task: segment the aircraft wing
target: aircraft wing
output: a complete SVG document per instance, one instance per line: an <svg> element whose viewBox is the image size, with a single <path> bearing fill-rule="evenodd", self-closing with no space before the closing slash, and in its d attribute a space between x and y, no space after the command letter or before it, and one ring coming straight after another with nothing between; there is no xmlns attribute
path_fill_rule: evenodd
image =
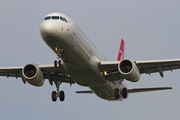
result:
<svg viewBox="0 0 180 120"><path fill-rule="evenodd" d="M149 61L151 60L147 61L149 60L145 61L135 61L135 62L138 67L141 74L146 73L144 74L149 74L157 72L159 72L162 77L163 77L163 73L160 72L163 71L161 72L165 71L169 71L167 70L173 71L171 70L179 69L180 67L180 59L171 59L167 60L155 60Z"/></svg>
<svg viewBox="0 0 180 120"><path fill-rule="evenodd" d="M50 84L52 85L55 78L56 77L57 77L62 80L60 81L63 82L73 84L76 82L68 76L63 66L59 67L54 67L54 64L50 64L48 65L37 65L42 72L44 76L45 79L48 79ZM12 77L21 78L22 78L22 70L24 67L25 66L21 66L19 67L0 67L0 76ZM25 84L27 82L22 79L22 80Z"/></svg>
<svg viewBox="0 0 180 120"><path fill-rule="evenodd" d="M163 71L171 71L176 69L180 69L180 59L168 59L166 60L151 60L137 61L133 61L137 66L139 68L140 74L149 74L158 72L161 76L162 77L164 76ZM116 81L120 79L121 78L122 78L118 69L118 65L120 64L120 61L100 61L99 66L100 73L101 71L109 81Z"/></svg>

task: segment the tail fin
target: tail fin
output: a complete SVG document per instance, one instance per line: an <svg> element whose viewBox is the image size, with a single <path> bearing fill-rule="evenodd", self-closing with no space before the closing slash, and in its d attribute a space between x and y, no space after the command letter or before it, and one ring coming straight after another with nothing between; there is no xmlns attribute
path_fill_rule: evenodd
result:
<svg viewBox="0 0 180 120"><path fill-rule="evenodd" d="M124 59L124 51L125 43L123 39L121 39L121 41L119 53L117 60L118 61L120 61Z"/></svg>

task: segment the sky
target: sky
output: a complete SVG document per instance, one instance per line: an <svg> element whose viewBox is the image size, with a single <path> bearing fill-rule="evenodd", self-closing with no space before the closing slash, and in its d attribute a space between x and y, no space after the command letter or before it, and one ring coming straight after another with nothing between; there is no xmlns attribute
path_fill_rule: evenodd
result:
<svg viewBox="0 0 180 120"><path fill-rule="evenodd" d="M56 54L45 44L41 37L39 28L40 24L46 15L52 12L59 12L65 14L71 18L91 40L101 52L105 55L108 60L116 60L121 39L125 39L125 58L132 60L146 60L169 59L180 58L179 50L180 36L180 14L180 0L110 0L88 0L34 0L0 0L0 7L0 67L19 66L24 66L29 63L42 64L52 64L56 58ZM180 82L179 77L180 70L175 70L172 72L164 72L164 78L160 77L159 73L148 75L141 75L141 79L135 83L127 82L128 88L155 87L162 87L166 86L173 87L173 90L162 91L130 94L128 98L122 101L116 101L110 102L102 99L93 94L76 94L75 91L84 90L89 90L89 88L83 87L76 84L71 86L65 83L61 84L60 89L65 91L65 102L52 102L51 97L51 92L57 89L55 86L51 86L47 80L42 87L35 87L28 84L24 85L21 79L0 77L0 120L20 120L18 119L32 120L67 119L67 120L78 119L84 119L88 120L97 119L102 119L106 120L110 119L143 120L159 120L180 119L179 110L180 112L180 101L179 86Z"/></svg>

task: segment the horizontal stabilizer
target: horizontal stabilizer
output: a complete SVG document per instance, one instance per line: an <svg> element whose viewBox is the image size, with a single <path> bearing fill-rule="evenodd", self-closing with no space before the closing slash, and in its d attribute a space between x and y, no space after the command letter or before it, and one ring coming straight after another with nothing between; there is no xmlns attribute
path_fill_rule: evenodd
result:
<svg viewBox="0 0 180 120"><path fill-rule="evenodd" d="M94 93L91 91L76 91L76 93Z"/></svg>
<svg viewBox="0 0 180 120"><path fill-rule="evenodd" d="M143 92L154 91L165 90L172 89L172 87L160 87L158 88L140 88L132 89L128 89L128 93L134 93Z"/></svg>

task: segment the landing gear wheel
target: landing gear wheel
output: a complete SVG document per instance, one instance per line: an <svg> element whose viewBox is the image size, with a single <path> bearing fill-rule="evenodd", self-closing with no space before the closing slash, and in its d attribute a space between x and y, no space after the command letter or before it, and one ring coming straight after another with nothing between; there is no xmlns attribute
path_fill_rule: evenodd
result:
<svg viewBox="0 0 180 120"><path fill-rule="evenodd" d="M60 96L59 97L60 101L64 101L65 97L64 91L60 91Z"/></svg>
<svg viewBox="0 0 180 120"><path fill-rule="evenodd" d="M61 67L61 60L58 61L59 67Z"/></svg>
<svg viewBox="0 0 180 120"><path fill-rule="evenodd" d="M56 91L53 91L51 95L52 95L52 100L54 103L57 99L56 95Z"/></svg>
<svg viewBox="0 0 180 120"><path fill-rule="evenodd" d="M127 98L128 96L128 92L126 88L123 88L122 91L122 96L123 98Z"/></svg>
<svg viewBox="0 0 180 120"><path fill-rule="evenodd" d="M118 99L119 99L120 95L120 92L118 88L117 87L114 91L115 98Z"/></svg>
<svg viewBox="0 0 180 120"><path fill-rule="evenodd" d="M55 59L54 63L54 67L57 67L57 61Z"/></svg>

